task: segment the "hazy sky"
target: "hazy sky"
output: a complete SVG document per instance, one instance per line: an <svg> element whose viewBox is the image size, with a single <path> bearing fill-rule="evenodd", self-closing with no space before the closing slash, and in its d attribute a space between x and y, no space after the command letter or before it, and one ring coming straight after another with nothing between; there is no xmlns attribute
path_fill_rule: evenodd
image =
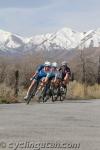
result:
<svg viewBox="0 0 100 150"><path fill-rule="evenodd" d="M60 29L64 27L68 27L74 29L72 30L85 31L92 29L95 29L100 27L100 0L0 0L0 29L1 29L15 33L16 33L23 36L31 36L37 34L45 33L49 32L53 32Z"/></svg>

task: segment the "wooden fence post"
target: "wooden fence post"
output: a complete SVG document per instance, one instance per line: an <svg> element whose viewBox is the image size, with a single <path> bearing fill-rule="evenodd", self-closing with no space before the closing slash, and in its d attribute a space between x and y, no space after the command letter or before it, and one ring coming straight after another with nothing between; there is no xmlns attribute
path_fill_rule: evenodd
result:
<svg viewBox="0 0 100 150"><path fill-rule="evenodd" d="M19 88L18 86L19 82L19 71L17 69L15 72L15 83L14 92L14 96L17 97L18 96Z"/></svg>

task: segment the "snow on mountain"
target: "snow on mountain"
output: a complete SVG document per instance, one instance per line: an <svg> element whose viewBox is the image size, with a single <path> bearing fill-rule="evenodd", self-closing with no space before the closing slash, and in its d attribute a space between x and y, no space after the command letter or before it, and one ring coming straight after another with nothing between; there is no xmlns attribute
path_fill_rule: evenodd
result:
<svg viewBox="0 0 100 150"><path fill-rule="evenodd" d="M83 37L84 36L83 33L81 33L73 31L69 28L64 28L60 30L54 34L53 38L50 39L50 44L54 45L52 44L54 44L61 48L65 49L69 49L74 48L78 45L80 41Z"/></svg>
<svg viewBox="0 0 100 150"><path fill-rule="evenodd" d="M23 52L32 50L31 51L37 50L35 51L44 50L49 50L47 51L54 50L68 50L76 48L79 49L94 47L100 47L100 28L99 28L95 30L91 30L87 32L83 32L73 31L72 29L68 28L62 28L62 29L56 32L52 33L43 34L34 36L29 38L24 38L15 34L1 30L0 31L0 50L6 52L6 51L11 52L18 51Z"/></svg>
<svg viewBox="0 0 100 150"><path fill-rule="evenodd" d="M84 38L83 38L78 46L79 49L82 49L92 47L100 47L100 28L99 28L95 30L92 30L86 33Z"/></svg>
<svg viewBox="0 0 100 150"><path fill-rule="evenodd" d="M84 36L84 34L82 33L73 31L69 28L64 28L54 33L48 34L50 33L43 35L39 35L31 38L30 42L28 43L32 44L37 45L37 49L45 49L49 50L56 49L70 49L74 48L79 44L81 40Z"/></svg>
<svg viewBox="0 0 100 150"><path fill-rule="evenodd" d="M25 42L25 39L17 35L13 34L12 33L1 30L0 31L0 50L5 51L18 48L22 46Z"/></svg>

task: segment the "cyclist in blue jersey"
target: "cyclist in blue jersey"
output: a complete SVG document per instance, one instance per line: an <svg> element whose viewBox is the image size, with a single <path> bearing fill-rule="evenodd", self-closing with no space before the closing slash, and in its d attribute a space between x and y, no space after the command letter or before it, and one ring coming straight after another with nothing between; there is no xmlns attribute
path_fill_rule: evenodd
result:
<svg viewBox="0 0 100 150"><path fill-rule="evenodd" d="M53 81L57 75L57 70L58 64L55 62L51 64L51 68L49 72L48 72L46 77L42 78L42 81L36 93L36 96L39 96L40 93L39 93L43 87L47 84L48 84L49 81Z"/></svg>
<svg viewBox="0 0 100 150"><path fill-rule="evenodd" d="M55 62L54 61L51 65L51 67L50 71L44 79L43 82L45 84L50 80L55 79L56 78L58 74L58 69L57 71L58 64Z"/></svg>
<svg viewBox="0 0 100 150"><path fill-rule="evenodd" d="M38 69L36 71L33 77L31 78L32 82L27 92L27 95L23 98L26 100L27 100L29 95L30 91L34 85L36 81L40 81L43 77L49 77L49 73L51 68L51 63L47 61L42 65L40 65Z"/></svg>

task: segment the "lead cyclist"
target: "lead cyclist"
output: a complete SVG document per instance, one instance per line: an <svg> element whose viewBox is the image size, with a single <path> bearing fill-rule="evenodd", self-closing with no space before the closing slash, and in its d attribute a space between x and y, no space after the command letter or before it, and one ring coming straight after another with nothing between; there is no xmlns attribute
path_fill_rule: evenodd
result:
<svg viewBox="0 0 100 150"><path fill-rule="evenodd" d="M47 61L42 65L40 65L38 69L36 71L34 75L31 79L32 81L30 86L25 97L24 98L26 101L28 99L30 92L36 82L39 81L44 77L48 76L49 73L51 68L51 63Z"/></svg>
<svg viewBox="0 0 100 150"><path fill-rule="evenodd" d="M46 87L44 86L50 84L48 83L53 83L53 85L56 81L56 77L58 76L58 72L59 72L57 68L58 66L59 65L55 62L54 61L51 65L51 67L50 71L47 75L46 77L42 78L42 81L37 91L35 96L39 97L40 92L43 87ZM46 86L48 87L50 86ZM48 90L47 88L46 90Z"/></svg>

